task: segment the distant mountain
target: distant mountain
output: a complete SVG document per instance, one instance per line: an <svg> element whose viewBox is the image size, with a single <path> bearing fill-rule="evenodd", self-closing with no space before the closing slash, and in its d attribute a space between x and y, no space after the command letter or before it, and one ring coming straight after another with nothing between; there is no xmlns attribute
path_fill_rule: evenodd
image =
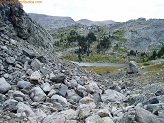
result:
<svg viewBox="0 0 164 123"><path fill-rule="evenodd" d="M150 50L162 48L160 47L164 46L164 19L151 19L147 20L144 18L140 18L136 20L130 20L126 22L122 23L117 23L113 25L111 25L108 29L109 31L113 31L114 32L118 30L122 30L124 32L123 37L127 39L125 46L129 49L131 49L141 51L146 51Z"/></svg>
<svg viewBox="0 0 164 123"><path fill-rule="evenodd" d="M78 32L79 34L83 35L87 35L90 31L94 32L98 39L100 39L102 36L102 31L104 36L105 34L107 36L110 34L114 36L112 37L116 37L112 40L112 47L119 45L122 49L138 51L145 51L143 52L151 51L157 49L159 49L164 46L164 19L151 19L147 20L144 18L140 18L135 20L130 20L126 22L116 22L112 24L104 25L101 26L97 25L92 25L93 23L93 21L85 19L83 19L77 22L77 24L72 26L63 28L58 30L56 30L56 35L60 34L61 33L63 34L68 33L71 31L69 30L74 30Z"/></svg>
<svg viewBox="0 0 164 123"><path fill-rule="evenodd" d="M111 20L99 21L93 21L86 19L82 19L76 22L78 23L89 26L93 25L97 25L102 26L103 25L114 24L115 22Z"/></svg>
<svg viewBox="0 0 164 123"><path fill-rule="evenodd" d="M52 16L41 14L28 13L29 16L43 27L46 29L57 29L63 27L65 27L76 24L76 22L70 17L64 17L56 16Z"/></svg>

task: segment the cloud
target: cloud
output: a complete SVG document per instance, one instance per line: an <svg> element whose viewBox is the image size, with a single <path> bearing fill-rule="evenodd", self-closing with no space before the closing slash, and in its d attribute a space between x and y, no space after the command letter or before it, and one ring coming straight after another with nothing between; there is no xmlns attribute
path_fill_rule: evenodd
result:
<svg viewBox="0 0 164 123"><path fill-rule="evenodd" d="M164 18L164 14L160 10L164 8L157 6L160 5L164 5L164 1L162 0L42 0L42 4L35 4L27 5L29 4L24 4L24 8L26 12L40 13L49 15L58 16L69 16L73 18L74 20L78 20L84 18L94 20L107 20L122 21L126 21L130 19L135 19L140 17L153 18Z"/></svg>

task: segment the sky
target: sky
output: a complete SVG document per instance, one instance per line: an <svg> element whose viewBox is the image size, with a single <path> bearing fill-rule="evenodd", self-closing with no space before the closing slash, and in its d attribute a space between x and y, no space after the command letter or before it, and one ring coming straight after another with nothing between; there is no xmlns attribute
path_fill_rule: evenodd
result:
<svg viewBox="0 0 164 123"><path fill-rule="evenodd" d="M56 16L67 16L71 17L76 21L82 19L87 19L95 21L112 20L118 22L123 22L127 21L131 19L136 19L142 17L147 18L145 19L155 18L160 19L164 19L164 0L41 0L42 2L43 3L27 4L28 3L24 4L23 3L24 9L27 13L36 13L49 15ZM28 1L30 0L26 0L24 1Z"/></svg>

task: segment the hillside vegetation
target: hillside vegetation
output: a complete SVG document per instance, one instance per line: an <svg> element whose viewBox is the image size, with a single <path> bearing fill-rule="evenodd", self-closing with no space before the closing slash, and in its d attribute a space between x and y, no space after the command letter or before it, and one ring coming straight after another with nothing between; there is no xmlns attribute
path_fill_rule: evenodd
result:
<svg viewBox="0 0 164 123"><path fill-rule="evenodd" d="M76 61L97 62L111 62L122 63L127 62L131 60L134 60L138 62L146 62L146 61L164 57L163 56L164 52L163 44L157 48L150 49L145 51L140 49L141 50L135 50L135 48L129 48L129 45L130 44L135 42L132 41L129 43L129 37L127 37L127 36L129 32L128 30L120 27L116 29L114 29L108 30L111 28L117 25L118 24L114 24L107 29L107 26L89 26L78 24L77 25L73 25L68 27L61 28L53 32L52 36L53 35L55 43L58 48L57 52L58 51L65 51L70 48L77 47L71 52L65 52L62 54L62 58L69 60ZM142 45L146 47L151 47L151 45ZM128 22L131 23L133 22Z"/></svg>

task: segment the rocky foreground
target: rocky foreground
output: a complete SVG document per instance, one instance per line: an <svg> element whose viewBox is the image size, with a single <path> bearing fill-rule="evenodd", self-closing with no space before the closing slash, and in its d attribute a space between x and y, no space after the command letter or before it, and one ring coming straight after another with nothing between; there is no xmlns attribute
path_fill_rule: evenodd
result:
<svg viewBox="0 0 164 123"><path fill-rule="evenodd" d="M107 79L92 72L84 69L75 64L47 55L41 55L42 52L35 47L29 44L30 48L26 48L17 41L1 35L0 50L0 100L0 122L11 123L22 122L37 123L35 122L48 123L163 123L164 121L164 84L156 83L144 85L144 87L138 83L134 81L133 77L139 76L136 74L132 74L132 77L124 75L128 78L124 82L122 78L114 80L109 78Z"/></svg>
<svg viewBox="0 0 164 123"><path fill-rule="evenodd" d="M20 122L27 123L164 123L164 84L157 81L153 83L142 84L135 81L135 78L139 76L136 71L131 75L120 73L113 75L109 75L106 77L98 75L93 72L85 70L77 65L58 58L53 51L51 43L46 40L52 38L40 27L36 23L29 19L22 9L22 7L18 5L2 5L0 7L3 12L1 15L0 46L0 123L16 123ZM13 10L16 13L12 15ZM26 34L30 35L30 39L27 35Z"/></svg>

